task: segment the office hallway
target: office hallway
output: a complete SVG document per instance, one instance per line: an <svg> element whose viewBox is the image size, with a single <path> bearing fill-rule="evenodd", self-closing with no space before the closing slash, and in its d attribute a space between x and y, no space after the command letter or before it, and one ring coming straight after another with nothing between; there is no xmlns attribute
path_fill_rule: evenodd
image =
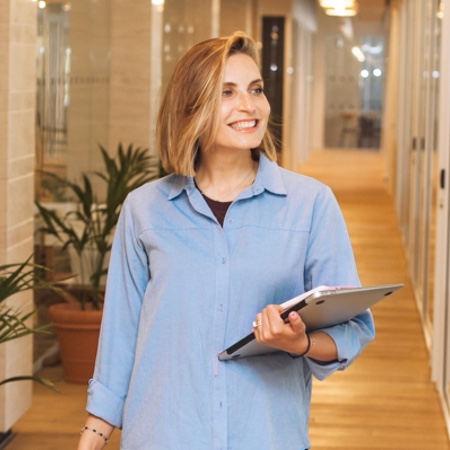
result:
<svg viewBox="0 0 450 450"><path fill-rule="evenodd" d="M335 374L323 382L314 382L311 421L311 437L314 450L342 450L346 449L365 450L385 449L406 450L446 450L450 448L440 403L434 384L430 380L429 358L408 274L392 198L387 192L381 155L375 151L337 149L314 152L301 172L319 179L332 187L341 206L349 229L362 284L369 285L403 282L406 286L390 298L373 308L377 332L376 339L347 371Z"/></svg>
<svg viewBox="0 0 450 450"><path fill-rule="evenodd" d="M346 372L336 374L322 382L315 382L312 405L311 426L312 450L382 450L449 450L450 448L440 403L434 386L430 379L430 371L425 343L408 275L392 201L384 186L382 157L376 152L357 150L329 150L315 152L300 172L316 177L332 187L342 207L349 229L359 267L361 280L364 285L382 284L402 282L406 287L373 309L377 327L377 339ZM61 368L57 366L45 369L41 374L55 380L61 392L56 394L38 385L34 386L33 406L13 429L15 435L7 450L75 450L79 430L84 421L85 386L61 382ZM118 449L119 434L116 430L108 446L110 450Z"/></svg>

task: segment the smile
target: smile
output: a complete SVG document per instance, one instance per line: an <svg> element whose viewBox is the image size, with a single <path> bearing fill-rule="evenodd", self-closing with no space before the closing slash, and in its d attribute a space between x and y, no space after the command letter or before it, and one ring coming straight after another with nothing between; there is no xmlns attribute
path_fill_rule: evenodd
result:
<svg viewBox="0 0 450 450"><path fill-rule="evenodd" d="M249 121L242 121L233 123L229 125L232 128L237 131L240 131L256 127L258 123L258 120L253 120Z"/></svg>

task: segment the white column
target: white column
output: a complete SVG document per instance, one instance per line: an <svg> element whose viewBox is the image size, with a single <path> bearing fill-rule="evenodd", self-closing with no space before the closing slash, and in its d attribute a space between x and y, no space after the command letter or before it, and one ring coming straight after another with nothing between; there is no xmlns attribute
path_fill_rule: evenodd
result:
<svg viewBox="0 0 450 450"><path fill-rule="evenodd" d="M33 218L35 145L34 138L36 83L35 61L37 16L35 3L30 0L1 0L0 5L0 212L0 264L24 261L33 251L33 237L34 227ZM0 433L9 430L12 426L30 406L32 389L31 382L14 382L0 387ZM30 375L32 371L32 337L26 337L0 345L0 379L21 375ZM32 308L32 296L30 292L9 300L9 306L18 307L26 310Z"/></svg>

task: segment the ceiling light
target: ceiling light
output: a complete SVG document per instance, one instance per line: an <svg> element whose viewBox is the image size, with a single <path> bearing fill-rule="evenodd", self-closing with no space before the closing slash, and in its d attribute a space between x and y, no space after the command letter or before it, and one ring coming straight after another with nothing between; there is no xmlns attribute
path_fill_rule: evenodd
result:
<svg viewBox="0 0 450 450"><path fill-rule="evenodd" d="M326 8L325 11L326 15L336 17L352 17L356 15L357 14L357 10L352 8Z"/></svg>
<svg viewBox="0 0 450 450"><path fill-rule="evenodd" d="M377 78L378 78L382 76L382 70L379 68L375 68L372 73L373 73L373 75Z"/></svg>
<svg viewBox="0 0 450 450"><path fill-rule="evenodd" d="M322 8L333 8L340 7L351 8L355 6L355 0L319 0L319 3Z"/></svg>
<svg viewBox="0 0 450 450"><path fill-rule="evenodd" d="M370 74L368 70L367 69L363 69L362 71L361 69L360 76L365 79L369 77Z"/></svg>
<svg viewBox="0 0 450 450"><path fill-rule="evenodd" d="M330 16L343 17L351 17L357 15L357 4L356 0L319 0L319 4L324 10L326 14Z"/></svg>

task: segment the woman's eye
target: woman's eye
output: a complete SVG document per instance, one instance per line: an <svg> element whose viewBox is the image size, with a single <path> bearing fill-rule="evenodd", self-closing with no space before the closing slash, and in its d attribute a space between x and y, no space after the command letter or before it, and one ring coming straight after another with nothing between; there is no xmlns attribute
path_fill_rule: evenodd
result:
<svg viewBox="0 0 450 450"><path fill-rule="evenodd" d="M257 87L252 90L252 92L258 95L260 95L264 93L264 88L262 87Z"/></svg>
<svg viewBox="0 0 450 450"><path fill-rule="evenodd" d="M222 94L223 97L227 97L231 96L233 92L231 91L233 90L224 90L223 89Z"/></svg>

